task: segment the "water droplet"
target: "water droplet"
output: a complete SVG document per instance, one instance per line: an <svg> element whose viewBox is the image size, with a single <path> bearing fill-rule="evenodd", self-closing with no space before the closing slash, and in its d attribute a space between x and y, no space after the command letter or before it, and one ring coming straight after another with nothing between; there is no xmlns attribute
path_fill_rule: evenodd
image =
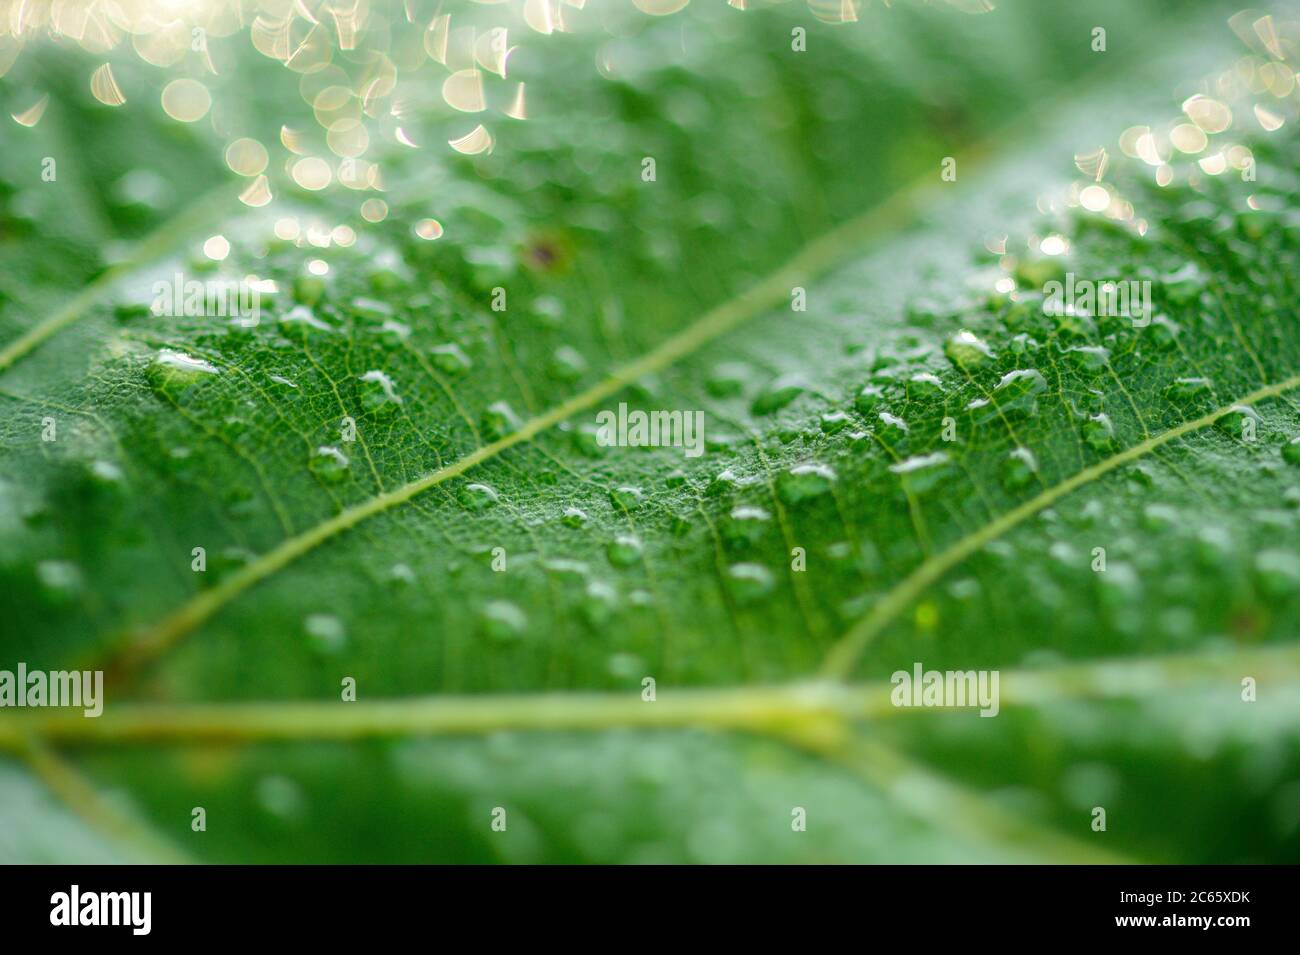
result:
<svg viewBox="0 0 1300 955"><path fill-rule="evenodd" d="M617 508L628 510L632 510L640 506L643 500L643 493L640 488L632 486L619 486L610 491L610 502Z"/></svg>
<svg viewBox="0 0 1300 955"><path fill-rule="evenodd" d="M103 488L109 488L121 485L124 480L124 475L120 467L112 462L101 460L90 463L89 472L92 481L97 485Z"/></svg>
<svg viewBox="0 0 1300 955"><path fill-rule="evenodd" d="M992 397L998 408L1005 414L1014 413L1027 416L1037 415L1037 397L1048 388L1042 373L1034 369L1018 369L1004 375L994 389Z"/></svg>
<svg viewBox="0 0 1300 955"><path fill-rule="evenodd" d="M1165 297L1175 303L1187 303L1199 296L1206 284L1205 276L1195 262L1188 262L1175 272L1162 276L1160 280Z"/></svg>
<svg viewBox="0 0 1300 955"><path fill-rule="evenodd" d="M597 579L588 583L585 589L580 609L585 620L591 627L601 627L611 619L618 607L618 593L609 583Z"/></svg>
<svg viewBox="0 0 1300 955"><path fill-rule="evenodd" d="M576 507L568 507L564 510L561 521L564 525L571 528L579 528L585 525L589 519L587 513Z"/></svg>
<svg viewBox="0 0 1300 955"><path fill-rule="evenodd" d="M637 538L623 534L610 542L607 548L607 555L611 563L619 567L629 567L639 562L642 551L642 544Z"/></svg>
<svg viewBox="0 0 1300 955"><path fill-rule="evenodd" d="M1261 591L1271 599L1284 599L1294 594L1300 587L1300 556L1289 550L1272 549L1259 552L1255 558L1255 567Z"/></svg>
<svg viewBox="0 0 1300 955"><path fill-rule="evenodd" d="M735 490L739 482L738 475L730 469L725 469L714 477L705 488L705 496L716 497L728 494Z"/></svg>
<svg viewBox="0 0 1300 955"><path fill-rule="evenodd" d="M1009 452L1002 465L1001 474L1003 484L1009 489L1019 489L1029 484L1038 471L1038 462L1033 452L1026 448L1018 447Z"/></svg>
<svg viewBox="0 0 1300 955"><path fill-rule="evenodd" d="M154 390L161 394L170 394L184 390L205 377L218 374L218 369L211 363L179 351L162 348L148 366L146 374Z"/></svg>
<svg viewBox="0 0 1300 955"><path fill-rule="evenodd" d="M927 400L941 395L944 391L942 380L935 374L927 372L920 372L911 376L907 383L907 395L910 400Z"/></svg>
<svg viewBox="0 0 1300 955"><path fill-rule="evenodd" d="M83 584L83 577L79 568L71 562L58 560L46 560L38 563L35 568L37 581L44 597L51 603L62 604L69 602L81 591Z"/></svg>
<svg viewBox="0 0 1300 955"><path fill-rule="evenodd" d="M496 490L486 484L476 483L471 483L463 486L458 493L458 501L468 510L478 512L483 511L497 504L499 500L499 496Z"/></svg>
<svg viewBox="0 0 1300 955"><path fill-rule="evenodd" d="M1114 426L1109 416L1104 413L1098 413L1087 418L1083 423L1082 432L1085 442L1098 451L1108 450L1114 443Z"/></svg>
<svg viewBox="0 0 1300 955"><path fill-rule="evenodd" d="M309 329L326 332L334 332L333 328L315 315L311 308L305 305L296 305L279 319L279 324L287 329L302 332Z"/></svg>
<svg viewBox="0 0 1300 955"><path fill-rule="evenodd" d="M306 809L306 802L301 789L293 780L281 775L268 775L257 782L257 800L263 811L284 820L291 821L302 817Z"/></svg>
<svg viewBox="0 0 1300 955"><path fill-rule="evenodd" d="M829 491L837 477L833 469L826 465L814 463L807 463L794 466L782 475L778 483L778 491L783 501L789 504L794 504L823 495Z"/></svg>
<svg viewBox="0 0 1300 955"><path fill-rule="evenodd" d="M706 378L705 383L706 390L715 397L732 397L741 393L750 376L749 368L741 363L722 363L713 368Z"/></svg>
<svg viewBox="0 0 1300 955"><path fill-rule="evenodd" d="M1154 531L1163 530L1179 525L1180 515L1176 508L1168 504L1153 503L1144 507L1141 522L1144 529Z"/></svg>
<svg viewBox="0 0 1300 955"><path fill-rule="evenodd" d="M729 514L729 519L723 526L723 534L733 543L753 545L762 535L771 519L769 512L762 508L750 505L736 505Z"/></svg>
<svg viewBox="0 0 1300 955"><path fill-rule="evenodd" d="M484 434L491 440L498 440L505 437L519 428L522 422L509 404L503 401L492 403L483 413L481 427Z"/></svg>
<svg viewBox="0 0 1300 955"><path fill-rule="evenodd" d="M1260 423L1261 419L1258 413L1253 407L1242 405L1237 405L1230 408L1228 412L1216 420L1215 425L1222 432L1234 438L1241 439L1244 433L1246 420L1250 419L1257 427Z"/></svg>
<svg viewBox="0 0 1300 955"><path fill-rule="evenodd" d="M371 370L359 377L360 384L359 388L361 405L365 411L381 416L391 415L403 402L396 392L394 383L388 375L378 370Z"/></svg>
<svg viewBox="0 0 1300 955"><path fill-rule="evenodd" d="M304 630L308 637L312 647L319 652L329 654L339 653L346 644L346 630L343 623L338 617L327 614L311 614L304 619Z"/></svg>
<svg viewBox="0 0 1300 955"><path fill-rule="evenodd" d="M447 375L459 375L468 371L472 366L471 360L456 343L448 343L436 346L430 350L431 359L435 368Z"/></svg>
<svg viewBox="0 0 1300 955"><path fill-rule="evenodd" d="M309 469L320 479L328 483L335 483L341 480L347 475L350 463L348 458L339 448L332 446L321 446L316 449L309 460Z"/></svg>
<svg viewBox="0 0 1300 955"><path fill-rule="evenodd" d="M752 603L771 593L774 587L774 577L770 570L761 565L752 563L739 563L730 566L727 571L727 582L729 591L738 604L744 605Z"/></svg>
<svg viewBox="0 0 1300 955"><path fill-rule="evenodd" d="M410 338L411 330L409 326L401 322L391 319L383 322L379 331L380 345L386 350L391 351L402 347L405 342Z"/></svg>
<svg viewBox="0 0 1300 955"><path fill-rule="evenodd" d="M525 634L527 626L527 618L524 612L516 605L507 601L491 601L484 606L480 612L480 620L484 633L492 639L505 642L517 640Z"/></svg>
<svg viewBox="0 0 1300 955"><path fill-rule="evenodd" d="M393 308L387 303L381 300L359 297L351 300L348 306L349 311L357 318L378 324L394 318Z"/></svg>
<svg viewBox="0 0 1300 955"><path fill-rule="evenodd" d="M1290 440L1282 446L1282 456L1285 461L1293 465L1300 465L1300 434Z"/></svg>
<svg viewBox="0 0 1300 955"><path fill-rule="evenodd" d="M587 363L585 358L575 349L569 346L561 346L555 350L550 362L550 371L553 377L561 381L574 381L580 378L587 370Z"/></svg>
<svg viewBox="0 0 1300 955"><path fill-rule="evenodd" d="M1166 398L1174 402L1184 403L1193 401L1210 395L1212 391L1212 384L1209 378L1193 377L1191 378L1178 378L1166 387L1164 394Z"/></svg>
<svg viewBox="0 0 1300 955"><path fill-rule="evenodd" d="M1084 374L1090 376L1095 376L1105 370L1109 362L1110 356L1109 350L1100 346L1076 346L1066 350L1065 354L1072 367Z"/></svg>
<svg viewBox="0 0 1300 955"><path fill-rule="evenodd" d="M927 491L941 481L949 472L950 457L947 452L940 451L929 454L913 456L891 465L889 470L903 478L909 489L917 493Z"/></svg>
<svg viewBox="0 0 1300 955"><path fill-rule="evenodd" d="M863 387L854 398L854 405L857 411L864 415L870 415L884 398L884 391L879 385L869 384Z"/></svg>
<svg viewBox="0 0 1300 955"><path fill-rule="evenodd" d="M827 434L833 434L838 432L847 426L853 423L853 419L845 411L833 411L822 414L820 421L821 430Z"/></svg>
<svg viewBox="0 0 1300 955"><path fill-rule="evenodd" d="M806 390L806 385L796 376L783 376L769 383L754 400L751 409L754 414L763 415L770 414L790 404Z"/></svg>
<svg viewBox="0 0 1300 955"><path fill-rule="evenodd" d="M963 329L948 338L944 345L944 354L956 368L969 370L984 365L996 356L988 344L973 333Z"/></svg>
<svg viewBox="0 0 1300 955"><path fill-rule="evenodd" d="M880 424L879 434L882 440L891 445L902 441L908 435L909 427L902 418L887 412L882 412L877 416Z"/></svg>

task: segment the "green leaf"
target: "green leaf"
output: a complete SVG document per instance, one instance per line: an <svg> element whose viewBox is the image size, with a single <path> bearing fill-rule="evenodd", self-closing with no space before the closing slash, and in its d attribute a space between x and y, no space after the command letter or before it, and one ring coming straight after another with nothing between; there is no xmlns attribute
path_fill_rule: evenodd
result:
<svg viewBox="0 0 1300 955"><path fill-rule="evenodd" d="M450 158L439 142L466 130L428 95L446 73L429 61L413 73L401 120L420 150L376 142L388 217L364 221L359 190L301 191L277 171L272 206L243 210L216 162L224 142L127 105L119 128L66 77L86 61L29 50L6 79L6 107L45 76L51 111L0 160L4 189L0 326L0 667L105 669L105 712L0 710L0 814L43 799L21 761L90 826L43 809L30 841L0 841L11 859L184 856L203 861L1255 861L1295 855L1300 696L1297 407L1295 100L1268 92L1262 46L1226 81L1245 51L1218 13L1190 22L1165 52L1141 41L1167 13L1115 2L1083 15L1025 2L976 18L945 8L870 9L870 23L808 26L808 52L790 48L803 10L695 10L635 24L616 44L596 28L528 41L517 65L535 118L500 128L492 156ZM184 277L274 280L258 323L150 314L154 282ZM216 89L266 142L303 110L297 80L272 61L243 52ZM1000 673L999 715L892 706L890 675L916 666ZM1193 92L1222 97L1236 119L1202 154L1170 156L1163 187L1125 129L1168 130ZM620 409L703 413L704 451L602 445L597 414ZM1069 273L1082 280L1150 282L1151 321L1045 307L1043 287ZM1110 216L1080 207L1087 157L1104 145ZM286 216L303 227L352 228L356 244L298 244L275 235ZM142 168L163 182L156 201L98 204ZM49 154L69 176L44 184L32 170ZM103 130L94 152L67 133L84 122ZM123 60L119 76L145 89L157 76ZM213 234L232 245L218 265L199 252ZM1090 50L1092 21L1108 23L1110 50ZM1254 119L1256 102L1287 121L1269 133ZM1253 156L1254 180L1212 158Z"/></svg>

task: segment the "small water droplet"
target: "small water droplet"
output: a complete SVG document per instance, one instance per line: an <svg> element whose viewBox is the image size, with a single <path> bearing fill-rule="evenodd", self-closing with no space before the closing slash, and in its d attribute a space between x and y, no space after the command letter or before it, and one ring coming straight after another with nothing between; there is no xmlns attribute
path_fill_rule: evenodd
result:
<svg viewBox="0 0 1300 955"><path fill-rule="evenodd" d="M483 413L481 427L484 434L491 440L498 440L517 430L521 425L521 421L509 404L503 401L499 401L490 405Z"/></svg>
<svg viewBox="0 0 1300 955"><path fill-rule="evenodd" d="M1255 569L1261 591L1268 597L1275 600L1284 599L1294 594L1300 587L1300 557L1290 550L1270 549L1259 552L1255 558Z"/></svg>
<svg viewBox="0 0 1300 955"><path fill-rule="evenodd" d="M735 490L739 482L739 476L731 469L725 469L714 477L705 488L705 497L716 497L731 493Z"/></svg>
<svg viewBox="0 0 1300 955"><path fill-rule="evenodd" d="M995 387L992 396L994 402L1005 415L1013 413L1026 416L1033 416L1037 414L1037 397L1048 388L1042 373L1035 369L1017 369L1005 374Z"/></svg>
<svg viewBox="0 0 1300 955"><path fill-rule="evenodd" d="M830 434L835 434L854 422L852 418L847 412L837 410L822 414L820 421L820 426L823 433Z"/></svg>
<svg viewBox="0 0 1300 955"><path fill-rule="evenodd" d="M909 378L906 386L908 398L912 400L927 400L943 394L944 388L942 381L937 375L927 372L921 372L913 375Z"/></svg>
<svg viewBox="0 0 1300 955"><path fill-rule="evenodd" d="M585 358L575 349L569 346L560 346L555 350L549 365L551 375L558 380L568 382L578 380L586 371L588 366Z"/></svg>
<svg viewBox="0 0 1300 955"><path fill-rule="evenodd" d="M435 368L447 375L460 375L468 371L472 366L471 360L456 343L447 343L432 347L430 351L431 359Z"/></svg>
<svg viewBox="0 0 1300 955"><path fill-rule="evenodd" d="M715 397L732 397L741 393L750 377L750 371L747 366L739 363L730 362L720 364L712 369L705 379L706 390Z"/></svg>
<svg viewBox="0 0 1300 955"><path fill-rule="evenodd" d="M1083 374L1094 377L1104 371L1108 365L1110 357L1109 349L1099 346L1076 346L1066 350L1065 354L1072 367Z"/></svg>
<svg viewBox="0 0 1300 955"><path fill-rule="evenodd" d="M632 486L619 486L610 491L610 502L617 508L632 510L640 506L643 500L643 493L640 488Z"/></svg>
<svg viewBox="0 0 1300 955"><path fill-rule="evenodd" d="M1252 420L1257 427L1261 421L1260 415L1253 407L1242 405L1237 405L1230 408L1228 412L1217 419L1215 425L1217 429L1234 438L1241 439L1245 430L1245 423L1247 419Z"/></svg>
<svg viewBox="0 0 1300 955"><path fill-rule="evenodd" d="M373 323L380 324L394 317L393 309L389 304L381 300L359 297L351 300L348 306L349 311L356 317Z"/></svg>
<svg viewBox="0 0 1300 955"><path fill-rule="evenodd" d="M1009 452L1001 467L1001 476L1004 486L1010 489L1019 489L1030 483L1038 471L1038 462L1033 452L1026 448L1018 447Z"/></svg>
<svg viewBox="0 0 1300 955"><path fill-rule="evenodd" d="M513 603L498 600L487 603L480 612L480 620L484 633L492 639L504 642L517 640L525 634L527 627L527 618L523 610Z"/></svg>
<svg viewBox="0 0 1300 955"><path fill-rule="evenodd" d="M471 483L463 486L458 493L458 500L466 509L477 512L483 511L497 504L499 500L498 492L493 488L483 483Z"/></svg>
<svg viewBox="0 0 1300 955"><path fill-rule="evenodd" d="M1166 398L1177 403L1187 403L1210 395L1212 391L1212 384L1210 379L1202 377L1177 378L1167 386L1164 393Z"/></svg>
<svg viewBox="0 0 1300 955"><path fill-rule="evenodd" d="M982 366L994 358L994 353L990 346L971 331L963 329L948 338L944 345L944 354L956 368L968 370Z"/></svg>
<svg viewBox="0 0 1300 955"><path fill-rule="evenodd" d="M827 465L815 463L807 463L794 466L782 475L778 483L778 491L781 498L788 504L795 504L818 497L830 491L837 476L834 470Z"/></svg>
<svg viewBox="0 0 1300 955"><path fill-rule="evenodd" d="M723 526L723 533L731 543L751 545L757 542L764 532L771 519L771 515L763 508L751 505L736 505L729 514L729 519Z"/></svg>
<svg viewBox="0 0 1300 955"><path fill-rule="evenodd" d="M882 412L877 416L881 426L878 431L880 438L888 444L895 444L904 440L909 432L909 427L905 420L888 412Z"/></svg>
<svg viewBox="0 0 1300 955"><path fill-rule="evenodd" d="M360 399L363 410L381 416L391 415L402 403L401 397L397 394L394 382L387 374L378 370L371 370L360 376Z"/></svg>
<svg viewBox="0 0 1300 955"><path fill-rule="evenodd" d="M1282 446L1282 456L1285 461L1293 465L1300 465L1300 434L1290 440Z"/></svg>
<svg viewBox="0 0 1300 955"><path fill-rule="evenodd" d="M1097 413L1087 418L1082 424L1082 432L1085 442L1098 451L1106 451L1113 445L1115 436L1113 423L1106 413Z"/></svg>
<svg viewBox="0 0 1300 955"><path fill-rule="evenodd" d="M341 480L347 475L350 463L348 458L339 448L332 446L321 446L316 449L309 460L309 469L320 479L328 483L336 483Z"/></svg>
<svg viewBox="0 0 1300 955"><path fill-rule="evenodd" d="M219 370L209 362L176 350L162 348L148 366L146 374L154 390L161 394L172 394L184 390L205 377L217 375Z"/></svg>
<svg viewBox="0 0 1300 955"><path fill-rule="evenodd" d="M730 566L727 571L727 582L729 591L738 604L744 605L752 603L771 593L774 587L774 577L770 570L761 565L752 563L738 563Z"/></svg>
<svg viewBox="0 0 1300 955"><path fill-rule="evenodd" d="M40 587L42 595L52 604L65 604L78 595L83 586L83 575L79 568L71 562L59 560L46 560L38 563L35 568L37 581Z"/></svg>
<svg viewBox="0 0 1300 955"><path fill-rule="evenodd" d="M883 388L878 385L866 384L854 398L854 405L857 411L865 416L873 412L884 398Z"/></svg>
<svg viewBox="0 0 1300 955"><path fill-rule="evenodd" d="M949 473L950 457L947 452L940 451L929 454L913 456L891 465L888 469L902 478L910 490L917 493L925 492L941 481Z"/></svg>
<svg viewBox="0 0 1300 955"><path fill-rule="evenodd" d="M309 614L304 621L304 630L313 649L321 653L332 654L340 652L346 646L346 630L342 621L337 616L326 614Z"/></svg>
<svg viewBox="0 0 1300 955"><path fill-rule="evenodd" d="M627 567L632 566L640 560L642 549L642 544L637 538L627 535L616 537L607 547L607 554L611 563L619 567Z"/></svg>
<svg viewBox="0 0 1300 955"><path fill-rule="evenodd" d="M561 523L570 528L579 528L585 525L589 519L587 514L579 508L570 506L565 509L561 518Z"/></svg>
<svg viewBox="0 0 1300 955"><path fill-rule="evenodd" d="M754 414L761 415L770 414L790 404L806 390L806 386L801 379L795 376L782 376L769 383L759 394L752 404L751 409Z"/></svg>

